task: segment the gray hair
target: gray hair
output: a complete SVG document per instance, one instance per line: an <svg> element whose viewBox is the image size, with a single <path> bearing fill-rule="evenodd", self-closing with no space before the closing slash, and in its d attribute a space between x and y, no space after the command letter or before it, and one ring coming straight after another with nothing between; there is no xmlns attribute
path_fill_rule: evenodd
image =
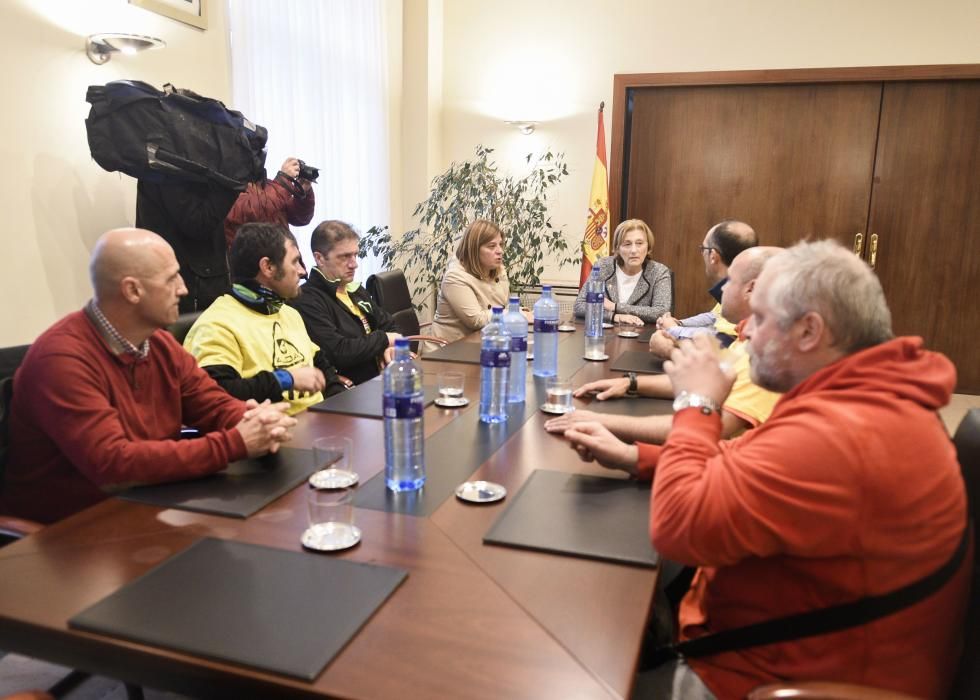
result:
<svg viewBox="0 0 980 700"><path fill-rule="evenodd" d="M810 311L818 313L823 319L832 336L834 346L849 354L879 344L893 338L890 313L878 278L862 260L832 239L815 242L801 242L781 252L768 261L764 273L769 279L767 300L782 327L786 328Z"/></svg>

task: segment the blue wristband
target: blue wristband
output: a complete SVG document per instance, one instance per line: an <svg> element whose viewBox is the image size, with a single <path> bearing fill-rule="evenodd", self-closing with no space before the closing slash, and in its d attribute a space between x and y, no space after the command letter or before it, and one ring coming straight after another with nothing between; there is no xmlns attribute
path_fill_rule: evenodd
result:
<svg viewBox="0 0 980 700"><path fill-rule="evenodd" d="M284 369L275 369L273 372L277 379L283 392L284 391L292 390L294 382L293 377L289 371Z"/></svg>

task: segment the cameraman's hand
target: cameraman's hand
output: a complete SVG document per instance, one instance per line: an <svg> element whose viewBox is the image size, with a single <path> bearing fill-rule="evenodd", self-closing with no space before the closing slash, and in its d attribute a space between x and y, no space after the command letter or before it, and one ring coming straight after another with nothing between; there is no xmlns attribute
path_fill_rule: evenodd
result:
<svg viewBox="0 0 980 700"><path fill-rule="evenodd" d="M300 169L299 160L294 157L290 157L285 160L280 168L280 172L281 172L291 178L295 179L299 177Z"/></svg>

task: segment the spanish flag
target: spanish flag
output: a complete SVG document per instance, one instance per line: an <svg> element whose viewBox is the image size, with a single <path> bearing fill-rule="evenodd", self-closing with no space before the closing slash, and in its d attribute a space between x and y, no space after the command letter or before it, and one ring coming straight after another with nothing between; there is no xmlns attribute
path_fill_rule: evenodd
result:
<svg viewBox="0 0 980 700"><path fill-rule="evenodd" d="M591 272L594 263L600 258L609 255L609 211L605 137L603 117L604 101L599 105L596 158L591 187L587 223L582 245L583 254L580 281L580 286L584 285Z"/></svg>

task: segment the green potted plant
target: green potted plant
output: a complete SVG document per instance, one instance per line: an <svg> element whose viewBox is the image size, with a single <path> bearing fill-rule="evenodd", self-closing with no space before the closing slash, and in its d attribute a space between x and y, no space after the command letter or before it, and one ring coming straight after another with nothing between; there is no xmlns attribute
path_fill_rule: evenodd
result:
<svg viewBox="0 0 980 700"><path fill-rule="evenodd" d="M521 177L501 175L491 156L493 149L479 145L475 151L475 158L461 162L453 162L446 171L433 179L429 196L417 205L413 213L420 225L395 241L388 227L371 227L362 240L360 255L375 254L386 270L395 265L405 270L417 308L425 309L440 284L449 259L467 225L475 219L482 218L495 222L507 235L504 262L513 292L519 293L540 282L544 256L549 253L556 258L559 266L579 262L580 247L570 248L561 231L552 225L547 209L548 190L569 174L562 154L549 152L535 159L530 153L526 159L531 171Z"/></svg>

